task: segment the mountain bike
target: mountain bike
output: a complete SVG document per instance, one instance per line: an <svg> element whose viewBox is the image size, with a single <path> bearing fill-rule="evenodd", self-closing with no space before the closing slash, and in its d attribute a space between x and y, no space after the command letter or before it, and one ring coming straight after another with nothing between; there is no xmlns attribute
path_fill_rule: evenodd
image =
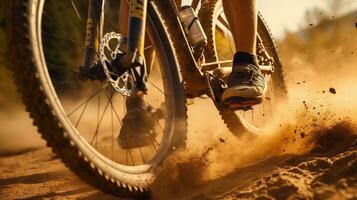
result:
<svg viewBox="0 0 357 200"><path fill-rule="evenodd" d="M116 195L140 196L148 193L158 168L169 154L185 146L187 127L187 98L210 98L230 131L238 137L247 133L261 133L274 117L277 103L287 96L283 73L283 69L274 40L261 15L258 20L257 52L260 66L268 81L268 92L261 105L233 110L222 102L220 97L226 87L226 83L235 50L232 34L220 0L194 0L191 5L179 9L172 0L163 1L155 0L130 0L129 16L125 19L120 16L121 3L125 1L105 0L70 0L56 1L34 0L15 0L7 2L9 8L7 30L9 54L16 83L26 108L42 136L53 151L70 169L87 182L100 188L104 191ZM150 114L153 125L147 132L148 145L122 145L118 143L118 136L126 111L125 100L132 94L141 95L150 110ZM129 28L128 34L120 32L119 25L128 19ZM192 26L199 35L192 35ZM135 125L140 126L142 121L135 121ZM131 143L136 143L126 136Z"/></svg>

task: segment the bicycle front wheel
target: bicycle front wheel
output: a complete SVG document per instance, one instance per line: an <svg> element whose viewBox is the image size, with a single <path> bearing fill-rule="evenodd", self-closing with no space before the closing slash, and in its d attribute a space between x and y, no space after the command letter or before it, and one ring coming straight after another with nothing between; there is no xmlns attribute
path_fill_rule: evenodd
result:
<svg viewBox="0 0 357 200"><path fill-rule="evenodd" d="M149 145L130 148L121 146L117 140L126 113L125 104L126 98L111 87L107 80L101 81L96 80L83 82L78 78L78 66L82 65L85 47L86 19L89 1L73 1L15 0L10 2L12 21L9 28L8 35L14 74L18 88L21 93L26 107L46 142L69 168L89 183L94 185L112 194L132 196L145 194L148 190L155 177L154 171L172 150L184 143L187 126L185 95L181 82L173 49L164 25L155 6L153 1L149 1L148 9L147 34L154 45L145 47L155 49L156 57L154 66L151 70L148 82L148 94L144 96L144 102L152 108L154 128L147 134L151 141ZM99 36L104 35L108 32L118 32L119 27L118 22L119 1L107 1L107 5L98 5L102 10L102 25L99 29L103 32ZM99 37L95 55L99 57L98 48L102 40ZM137 126L141 125L139 120Z"/></svg>

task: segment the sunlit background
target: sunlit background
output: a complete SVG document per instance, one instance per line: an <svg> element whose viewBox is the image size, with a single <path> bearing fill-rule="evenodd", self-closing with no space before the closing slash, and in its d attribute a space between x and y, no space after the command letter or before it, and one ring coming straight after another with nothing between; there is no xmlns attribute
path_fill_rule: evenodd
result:
<svg viewBox="0 0 357 200"><path fill-rule="evenodd" d="M351 67L356 61L355 51L357 53L356 40L357 29L355 24L357 21L357 0L258 0L258 6L260 11L263 15L277 40L283 61L286 67L292 71L299 69L303 66L304 71L321 67L328 69L339 67ZM5 52L6 52L4 30L6 27L4 16L4 1L0 1L0 92L0 126L4 128L0 128L0 155L23 150L24 149L35 148L45 144L40 138L24 110L17 92L11 78L9 67L6 63ZM288 76L290 82L297 81L296 78Z"/></svg>
<svg viewBox="0 0 357 200"><path fill-rule="evenodd" d="M297 31L301 28L306 26L309 21L308 17L308 13L317 12L329 13L331 18L340 16L349 13L349 12L357 10L357 0L339 0L335 1L323 0L257 0L259 10L267 20L272 31L278 38L283 38L286 30L293 31L291 32ZM311 20L311 23L314 23L314 20Z"/></svg>
<svg viewBox="0 0 357 200"><path fill-rule="evenodd" d="M296 31L300 28L306 26L306 18L308 13L315 12L327 12L331 14L331 18L336 15L336 17L357 10L357 1L355 0L292 0L257 0L258 9L263 15L266 21L268 21L270 29L274 33L275 37L282 38L286 30L292 31ZM192 0L184 0L182 4L189 4Z"/></svg>

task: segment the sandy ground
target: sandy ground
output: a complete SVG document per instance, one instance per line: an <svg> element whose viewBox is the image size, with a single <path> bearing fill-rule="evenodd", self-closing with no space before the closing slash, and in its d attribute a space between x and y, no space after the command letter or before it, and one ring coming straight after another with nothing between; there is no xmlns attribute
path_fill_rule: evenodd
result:
<svg viewBox="0 0 357 200"><path fill-rule="evenodd" d="M213 106L209 100L197 100L189 109L189 122L188 149L169 158L164 164L152 190L152 199L301 199L357 199L357 119L355 112L357 105L356 71L353 63L349 71L338 74L333 72L323 75L308 71L288 74L289 93L290 105L281 105L278 112L281 117L272 122L267 134L254 138L244 138L239 140L230 134L223 124ZM1 108L0 117L0 125L7 128L0 129L0 199L114 199L81 181L64 166L45 146L28 116L21 107ZM338 80L334 77L344 77Z"/></svg>
<svg viewBox="0 0 357 200"><path fill-rule="evenodd" d="M154 196L158 199L168 199L174 196L178 199L357 199L357 138L355 130L348 123L342 122L328 129L319 132L320 136L316 140L315 146L307 153L301 155L291 154L285 154L273 157L236 168L223 176L214 179L206 180L204 175L209 169L205 155L198 157L192 157L174 166L170 166L165 169L161 177L171 177L158 182L154 190ZM160 187L164 185L169 185L164 190Z"/></svg>
<svg viewBox="0 0 357 200"><path fill-rule="evenodd" d="M199 175L205 167L202 157L192 157L184 162L182 162L173 169L169 166L164 170L153 191L153 199L240 199L285 199L289 198L294 199L357 199L357 138L353 129L347 123L340 123L324 132L316 146L310 153L302 155L287 154L274 157L239 168L221 177L211 180L203 180ZM46 148L41 148L37 150L32 150L15 155L0 157L0 199L116 199L104 194L81 181L73 174ZM168 174L172 179L161 179ZM173 177L176 170L177 174Z"/></svg>
<svg viewBox="0 0 357 200"><path fill-rule="evenodd" d="M104 194L88 185L80 180L72 173L46 148L40 148L42 149L30 151L9 157L2 157L0 160L1 166L0 172L0 198L3 199L105 199L114 199L116 198Z"/></svg>
<svg viewBox="0 0 357 200"><path fill-rule="evenodd" d="M229 133L209 100L195 100L194 104L189 107L189 122L188 149L169 158L164 164L152 190L152 199L307 199L357 199L357 125L354 111L357 106L357 90L354 86L356 81L353 76L338 82L325 76L326 81L322 84L320 80L306 76L302 79L296 79L290 78L290 105L282 105L279 113L281 117L273 122L267 134L254 138L243 138L239 140ZM0 199L116 199L88 185L77 178L75 174L71 173L45 145L25 112L22 106L3 108L0 117L0 125L7 128L0 131ZM202 110L205 110L205 116L209 116L210 123L204 123L206 118L202 118ZM329 90L332 85L337 92L333 94Z"/></svg>
<svg viewBox="0 0 357 200"><path fill-rule="evenodd" d="M245 141L245 146L237 143L237 138L231 137L223 126L213 108L208 112L214 120L209 126L197 123L190 126L189 146L188 150L172 157L166 162L154 186L152 194L153 199L298 199L357 199L357 130L353 121L345 119L334 120L317 128L291 126L287 124L271 133L269 137L252 141ZM0 199L116 199L103 193L81 181L63 165L49 149L45 147L29 120L23 112L18 112L17 119L22 119L23 127L30 132L16 132L18 126L12 126L9 131L15 133L12 137L5 135L15 146L7 145L2 145L2 155L0 159ZM207 107L208 102L203 101L190 107L190 119L199 121L196 109L200 110L202 106ZM319 123L324 117L315 118L313 114L310 119L306 111L303 118L296 116L296 124L309 124L308 119ZM305 131L306 136L302 137L299 132L295 138L290 134L281 134L292 131L291 128ZM204 144L197 144L213 127L217 127L215 133L210 135ZM231 148L239 144L239 151ZM249 149L249 145L255 145L257 148ZM307 152L295 146L307 148Z"/></svg>

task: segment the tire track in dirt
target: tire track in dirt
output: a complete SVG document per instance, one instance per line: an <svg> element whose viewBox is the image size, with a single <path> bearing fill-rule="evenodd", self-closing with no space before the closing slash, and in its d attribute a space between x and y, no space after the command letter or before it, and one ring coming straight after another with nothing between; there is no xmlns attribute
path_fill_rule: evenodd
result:
<svg viewBox="0 0 357 200"><path fill-rule="evenodd" d="M0 199L82 199L99 199L104 200L119 199L103 193L81 181L76 175L71 172L52 154L48 148L40 148L42 149L27 152L22 154L4 157L0 157Z"/></svg>

